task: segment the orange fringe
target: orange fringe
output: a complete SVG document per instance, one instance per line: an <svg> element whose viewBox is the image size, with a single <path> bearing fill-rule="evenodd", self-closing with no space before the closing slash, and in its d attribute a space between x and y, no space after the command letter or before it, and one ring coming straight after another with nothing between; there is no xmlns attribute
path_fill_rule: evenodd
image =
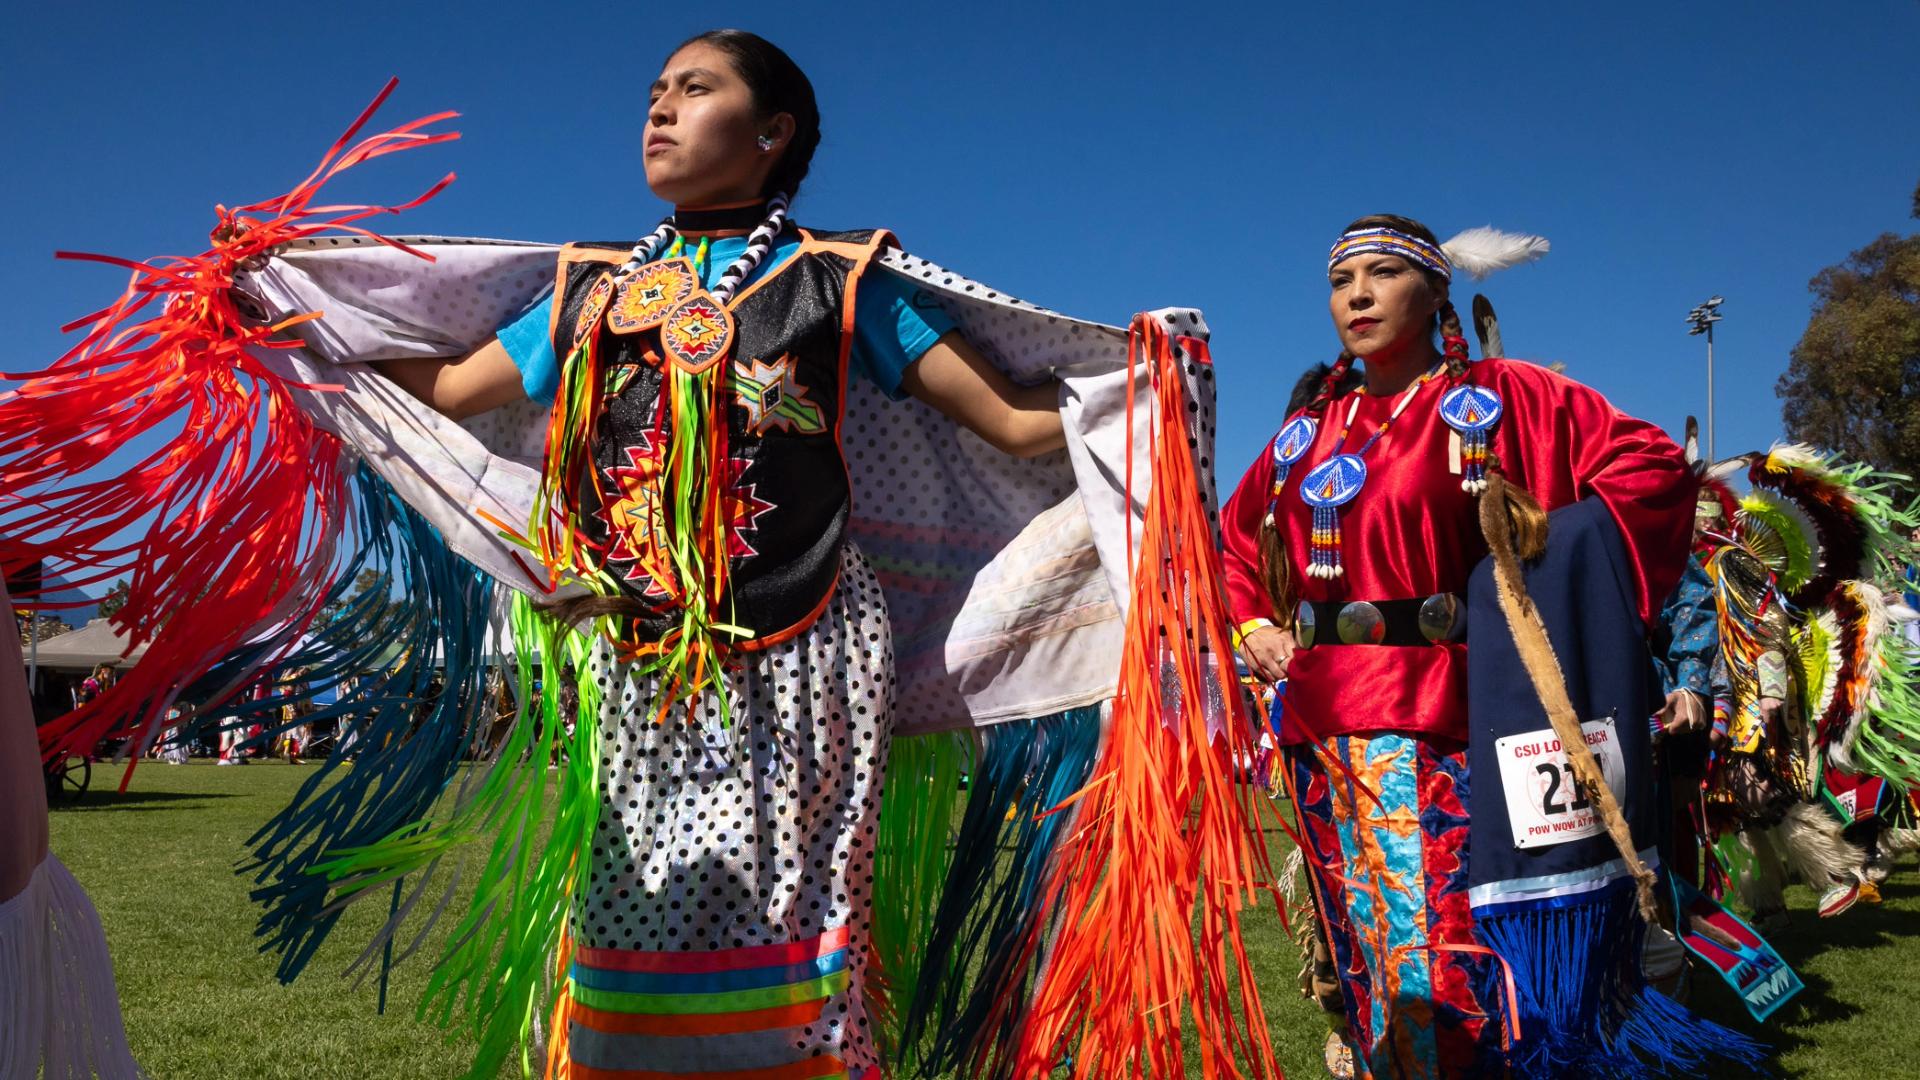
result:
<svg viewBox="0 0 1920 1080"><path fill-rule="evenodd" d="M1184 1076L1188 1038L1196 1042L1204 1078L1279 1077L1255 974L1242 939L1242 917L1273 882L1254 787L1236 782L1236 761L1252 761L1255 731L1236 681L1218 545L1196 472L1179 356L1161 323L1140 315L1131 328L1128 365L1146 364L1153 388L1153 475L1137 554L1121 669L1107 746L1082 792L1081 824L1064 845L1045 900L1059 923L1052 956L1020 1032L1015 1075L1023 1080L1046 1077L1071 1055L1076 1078ZM1203 342L1184 341L1195 362L1208 363ZM1135 404L1129 382L1129 431Z"/></svg>
<svg viewBox="0 0 1920 1080"><path fill-rule="evenodd" d="M572 1003L569 976L573 943L570 933L562 931L556 955L556 971L555 975L557 990L549 1024L547 1064L544 1075L546 1080L570 1080L570 1016Z"/></svg>

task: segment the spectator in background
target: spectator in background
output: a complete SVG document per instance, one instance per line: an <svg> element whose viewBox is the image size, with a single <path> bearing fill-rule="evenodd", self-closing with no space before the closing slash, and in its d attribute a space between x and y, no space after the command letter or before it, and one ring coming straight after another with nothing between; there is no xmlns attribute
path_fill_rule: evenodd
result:
<svg viewBox="0 0 1920 1080"><path fill-rule="evenodd" d="M100 695L107 688L113 684L113 670L110 664L103 663L98 665L88 677L84 679L76 693L75 707L86 704Z"/></svg>
<svg viewBox="0 0 1920 1080"><path fill-rule="evenodd" d="M181 738L181 728L186 721L192 717L193 706L176 703L169 711L169 722L162 734L159 745L159 756L165 763L177 765L187 763L189 758L189 744Z"/></svg>
<svg viewBox="0 0 1920 1080"><path fill-rule="evenodd" d="M300 754L305 749L310 729L308 725L301 722L302 718L312 711L306 696L308 692L308 683L304 679L295 683L289 688L290 700L283 706L282 719L286 726L282 734L283 746L286 761L292 765L304 764Z"/></svg>

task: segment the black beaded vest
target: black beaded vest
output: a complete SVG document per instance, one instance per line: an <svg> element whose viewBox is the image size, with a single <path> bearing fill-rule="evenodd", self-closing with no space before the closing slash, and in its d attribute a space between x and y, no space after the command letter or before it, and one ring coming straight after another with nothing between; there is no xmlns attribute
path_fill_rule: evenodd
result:
<svg viewBox="0 0 1920 1080"><path fill-rule="evenodd" d="M883 231L828 233L797 229L800 247L790 258L745 286L728 306L736 322L732 347L714 370L727 406L726 463L708 466L721 488L716 517L727 531L727 587L712 621L742 630L726 642L730 648L761 649L806 630L825 607L835 586L850 508L850 487L838 439L859 277L891 236ZM675 430L659 329L616 334L597 318L602 400L591 449L597 484L582 484L576 520L587 542L605 549L607 570L627 596L651 607L655 613L634 619L627 636L640 641L657 640L679 622L677 606L660 580L673 572L660 523L674 511L661 472ZM572 355L582 312L606 300L592 295L604 275L626 261L633 243L569 243L560 253L551 336L557 356Z"/></svg>

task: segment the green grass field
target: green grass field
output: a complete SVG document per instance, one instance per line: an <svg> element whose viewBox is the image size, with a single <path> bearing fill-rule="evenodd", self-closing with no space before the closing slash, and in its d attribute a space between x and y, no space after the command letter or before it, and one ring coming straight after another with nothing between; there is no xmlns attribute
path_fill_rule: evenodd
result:
<svg viewBox="0 0 1920 1080"><path fill-rule="evenodd" d="M427 974L427 954L396 970L387 1014L376 1014L376 989L339 978L375 925L379 911L351 911L309 970L291 987L276 982L272 958L257 952L247 880L232 873L246 837L284 803L311 768L275 762L225 769L197 762L186 766L143 764L126 796L112 794L118 774L103 767L85 801L54 810L53 847L95 898L111 944L135 1056L158 1078L431 1080L461 1076L472 1047L412 1015ZM1806 889L1793 889L1794 926L1774 940L1808 987L1777 1015L1764 1035L1779 1051L1779 1069L1787 1076L1832 1078L1920 1076L1920 1055L1907 1022L1920 1020L1912 990L1920 976L1920 883L1909 863L1884 887L1885 903L1820 922ZM1319 1057L1326 1021L1294 990L1299 958L1274 918L1258 919L1251 944L1260 969L1271 974L1265 990L1276 1048L1294 1080L1324 1076ZM1730 993L1716 981L1696 984L1695 1006L1718 1021L1754 1031Z"/></svg>

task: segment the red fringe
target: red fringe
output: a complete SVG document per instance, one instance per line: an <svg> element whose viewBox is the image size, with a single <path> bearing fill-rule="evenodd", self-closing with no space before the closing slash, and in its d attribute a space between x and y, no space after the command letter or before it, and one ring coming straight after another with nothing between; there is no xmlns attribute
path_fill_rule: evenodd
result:
<svg viewBox="0 0 1920 1080"><path fill-rule="evenodd" d="M1197 1045L1204 1077L1279 1077L1255 975L1242 939L1242 916L1272 887L1256 787L1236 781L1236 763L1254 758L1254 729L1237 686L1218 550L1195 470L1180 361L1159 322L1141 315L1131 329L1130 364L1147 364L1153 385L1153 477L1136 561L1121 672L1106 749L1087 785L1072 798L1083 802L1078 830L1065 841L1045 900L1060 921L1051 959L1020 1033L1015 1074L1023 1079L1045 1077L1071 1055L1077 1077L1182 1076L1189 1033ZM1198 361L1207 362L1203 343L1188 342ZM1220 705L1209 732L1208 700Z"/></svg>
<svg viewBox="0 0 1920 1080"><path fill-rule="evenodd" d="M1876 661L1869 633L1869 614L1856 592L1845 583L1832 589L1825 601L1834 618L1837 629L1838 670L1834 672L1835 690L1826 710L1817 718L1816 743L1825 753L1840 742L1853 718L1866 703L1859 699L1867 684L1865 674Z"/></svg>
<svg viewBox="0 0 1920 1080"><path fill-rule="evenodd" d="M111 620L135 648L146 645L145 657L102 696L40 729L44 755L92 754L106 737L144 738L181 690L265 628L292 622L304 630L333 583L334 548L348 504L346 459L337 440L315 426L290 396L295 387L269 372L252 350L298 348L296 340L276 340L286 328L321 316L309 312L268 327L249 318L234 302L234 275L289 241L333 230L358 234L427 259L424 254L350 223L423 204L454 179L451 173L417 198L398 206L315 206L314 197L333 176L378 156L456 139L458 133L421 130L456 113L438 113L355 143L354 138L398 84L392 79L299 185L283 196L229 210L222 205L210 249L198 255L134 262L109 256L61 252L56 257L121 266L133 274L117 302L64 328L90 327L78 344L45 369L7 376L25 384L0 398L0 566L11 577L35 566L82 587L127 578L128 602ZM131 445L157 435L159 446L131 465L112 460ZM63 606L28 593L15 601L26 608ZM140 317L157 300L160 312Z"/></svg>

